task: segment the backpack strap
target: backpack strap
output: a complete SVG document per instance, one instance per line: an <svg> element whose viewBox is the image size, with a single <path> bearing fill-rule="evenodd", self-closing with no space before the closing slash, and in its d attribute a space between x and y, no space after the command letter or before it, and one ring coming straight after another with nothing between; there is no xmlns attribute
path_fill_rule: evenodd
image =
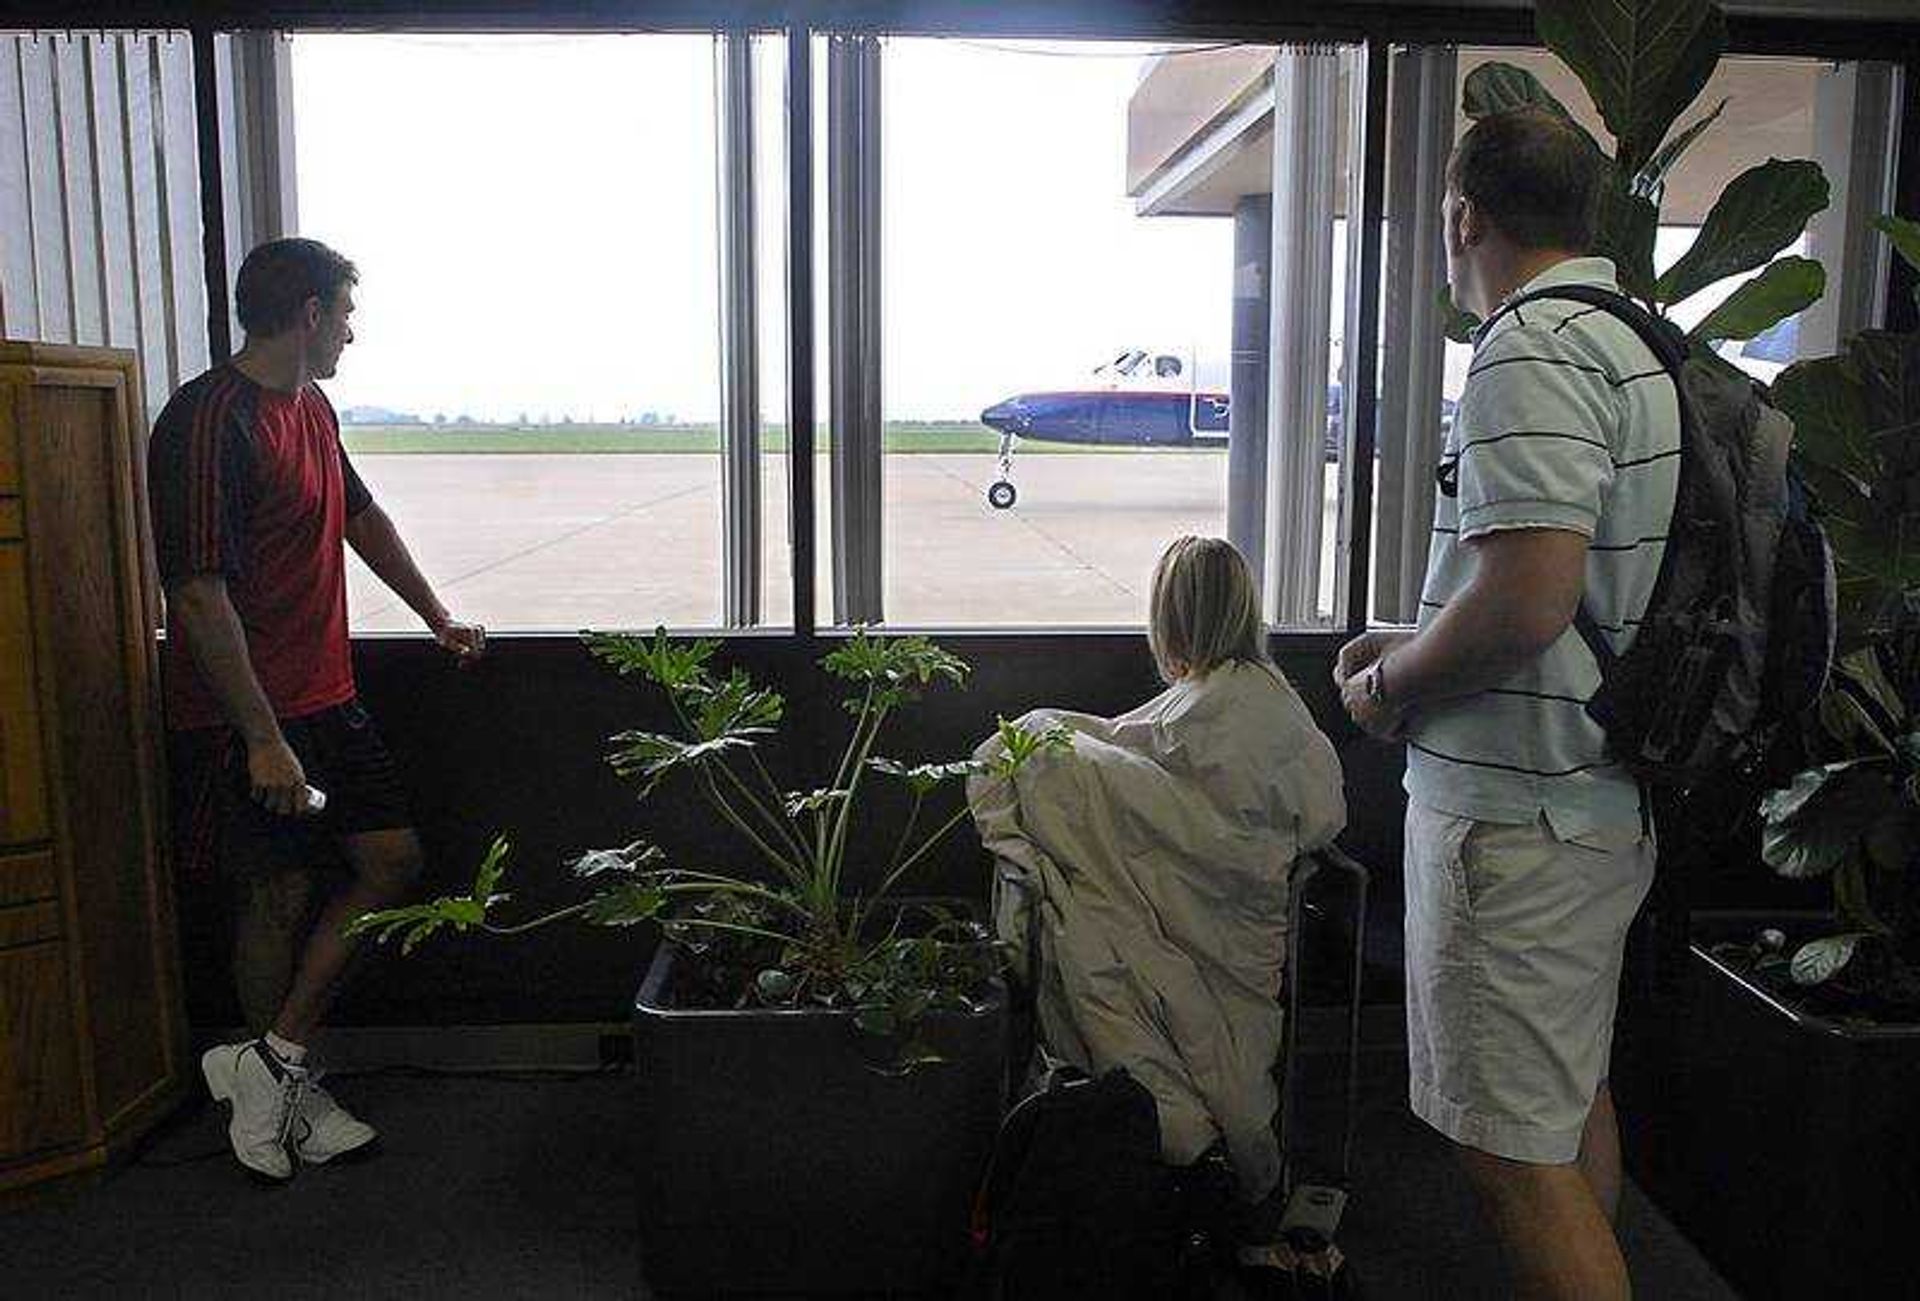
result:
<svg viewBox="0 0 1920 1301"><path fill-rule="evenodd" d="M1623 293L1592 284L1568 284L1543 287L1508 299L1487 318L1476 334L1476 342L1504 315L1527 303L1550 299L1578 302L1604 311L1632 329L1667 373L1675 386L1680 420L1680 437L1683 445L1692 435L1692 421L1682 386L1682 368L1690 356L1686 337ZM1618 657L1590 613L1584 595L1572 621L1595 659L1603 680L1611 673ZM1641 812L1643 829L1651 825L1644 783L1641 787Z"/></svg>

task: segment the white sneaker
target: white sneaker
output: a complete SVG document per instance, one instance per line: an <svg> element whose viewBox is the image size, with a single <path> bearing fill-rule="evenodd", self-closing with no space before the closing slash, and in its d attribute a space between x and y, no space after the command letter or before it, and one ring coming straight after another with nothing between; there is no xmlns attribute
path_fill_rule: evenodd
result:
<svg viewBox="0 0 1920 1301"><path fill-rule="evenodd" d="M296 1153L301 1162L319 1164L366 1147L378 1137L376 1130L347 1111L316 1081L316 1077L310 1077L300 1099L298 1115L294 1128Z"/></svg>
<svg viewBox="0 0 1920 1301"><path fill-rule="evenodd" d="M244 1167L268 1179L283 1181L292 1177L293 1164L287 1148L306 1084L307 1071L281 1059L259 1040L213 1047L201 1056L202 1071L214 1099L231 1104L232 1112L228 1132L235 1156Z"/></svg>

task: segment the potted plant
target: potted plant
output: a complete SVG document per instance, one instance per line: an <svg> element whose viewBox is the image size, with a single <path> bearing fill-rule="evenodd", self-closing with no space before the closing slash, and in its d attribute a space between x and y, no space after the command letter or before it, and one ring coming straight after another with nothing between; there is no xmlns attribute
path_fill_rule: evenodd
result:
<svg viewBox="0 0 1920 1301"><path fill-rule="evenodd" d="M997 759L906 764L875 752L885 725L927 686L964 683L968 666L924 637L881 638L858 629L820 664L853 688L844 703L854 722L829 785L788 790L776 782L758 750L785 714L784 698L736 671L716 672L713 640L673 641L660 629L653 636L587 635L590 652L623 675L638 675L665 694L676 732L624 731L612 737L609 763L647 798L671 778L690 784L762 864L751 876L671 865L660 848L643 841L584 853L570 867L589 893L576 903L520 922L499 920L508 844L497 839L466 894L362 916L349 927L411 948L440 930L512 934L569 919L610 927L656 922L664 936L634 1002L637 1178L646 1274L655 1290L910 1290L942 1284L964 1263L967 1206L1000 1117L1005 1074L1004 1002L999 948L962 909L895 900L894 890L968 811L925 819L929 801L954 780L983 770L1007 781L1039 751L1071 744L1063 728L1036 733L1002 721ZM904 783L910 808L886 863L852 862L850 834L864 789L874 780Z"/></svg>
<svg viewBox="0 0 1920 1301"><path fill-rule="evenodd" d="M1830 882L1831 909L1812 916L1729 917L1702 927L1692 952L1686 1081L1688 1167L1676 1173L1712 1211L1698 1220L1716 1259L1731 1279L1763 1295L1880 1295L1920 1209L1920 889L1920 529L1920 334L1869 330L1850 340L1844 355L1795 363L1773 385L1775 399L1797 422L1797 463L1819 495L1834 552L1840 620L1836 668L1800 743L1805 766L1759 802L1761 858L1781 877ZM1886 216L1878 224L1902 256L1920 267L1920 224Z"/></svg>

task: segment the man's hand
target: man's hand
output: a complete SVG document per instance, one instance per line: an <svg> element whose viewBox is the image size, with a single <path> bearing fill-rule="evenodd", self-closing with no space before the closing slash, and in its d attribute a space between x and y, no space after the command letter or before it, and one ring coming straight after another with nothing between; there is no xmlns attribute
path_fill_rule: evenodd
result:
<svg viewBox="0 0 1920 1301"><path fill-rule="evenodd" d="M1407 641L1414 635L1413 630L1372 630L1349 641L1340 649L1333 675L1334 684L1345 694L1348 681L1364 671L1388 652Z"/></svg>
<svg viewBox="0 0 1920 1301"><path fill-rule="evenodd" d="M306 777L300 761L282 737L276 736L269 741L249 744L247 751L248 771L252 798L270 811L285 816L293 816L305 812Z"/></svg>
<svg viewBox="0 0 1920 1301"><path fill-rule="evenodd" d="M1376 698L1371 683L1388 653L1411 639L1414 634L1411 630L1376 630L1360 635L1341 648L1332 677L1341 694L1343 705L1354 722L1370 735L1389 739L1397 735L1404 721L1404 711Z"/></svg>
<svg viewBox="0 0 1920 1301"><path fill-rule="evenodd" d="M442 647L454 655L462 666L480 658L485 653L486 635L484 626L447 619L437 623L433 628L434 637Z"/></svg>

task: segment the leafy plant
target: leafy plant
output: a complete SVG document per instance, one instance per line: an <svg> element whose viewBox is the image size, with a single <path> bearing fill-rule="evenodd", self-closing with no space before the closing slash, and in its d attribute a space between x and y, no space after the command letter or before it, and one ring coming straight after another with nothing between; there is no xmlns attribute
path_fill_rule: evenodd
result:
<svg viewBox="0 0 1920 1301"><path fill-rule="evenodd" d="M405 953L441 930L513 935L569 918L612 928L654 922L686 949L695 966L680 992L687 1001L706 1006L813 1006L850 1009L856 1025L888 1048L874 1063L878 1069L905 1070L935 1058L918 1031L929 1010L968 1008L1001 961L983 926L937 908L903 909L890 904L890 893L967 814L965 803L928 829L921 826L927 803L943 786L978 772L1006 782L1037 755L1072 745L1064 726L1034 732L1001 719L998 758L910 764L875 754L879 734L896 711L933 685L964 685L969 666L924 637L883 638L860 630L821 660L821 667L853 688L842 704L855 721L830 786L783 790L757 752L785 715L785 701L737 669L722 676L710 665L719 644L710 640L676 641L658 628L653 635L587 634L588 649L619 674L642 676L667 696L678 732L624 731L612 736L608 763L648 798L665 780L684 780L755 850L770 872L767 880L669 866L661 849L643 841L581 854L569 866L592 893L578 902L515 924L496 923L492 911L512 897L497 890L511 854L507 841L496 838L467 893L356 917L346 932L400 940ZM847 848L859 797L869 777L903 783L912 802L889 859L851 889Z"/></svg>
<svg viewBox="0 0 1920 1301"><path fill-rule="evenodd" d="M1806 748L1816 762L1761 802L1763 859L1779 874L1796 878L1831 876L1839 935L1813 940L1791 957L1791 980L1892 1016L1920 1017L1920 866L1914 848L1920 828L1920 551L1920 334L1873 330L1854 336L1843 355L1798 362L1782 373L1773 386L1775 401L1796 421L1795 461L1819 498L1834 554L1839 602L1841 660L1816 712ZM1899 254L1920 267L1920 223L1885 216L1876 223Z"/></svg>
<svg viewBox="0 0 1920 1301"><path fill-rule="evenodd" d="M1584 131L1604 163L1594 252L1614 261L1622 289L1659 316L1726 278L1764 268L1688 332L1698 351L1720 341L1750 339L1816 301L1826 288L1821 264L1799 256L1773 261L1829 203L1828 182L1815 162L1771 160L1748 169L1727 185L1707 215L1690 250L1663 273L1655 274L1653 254L1667 178L1688 149L1715 124L1727 104L1724 100L1676 132L1675 125L1703 88L1727 45L1721 9L1708 0L1538 0L1535 23L1542 42L1581 79L1613 140L1610 152ZM1474 68L1463 85L1463 111L1474 120L1524 107L1542 108L1574 123L1572 115L1532 74L1511 64L1490 63ZM1478 321L1450 304L1443 322L1449 339L1469 343Z"/></svg>

